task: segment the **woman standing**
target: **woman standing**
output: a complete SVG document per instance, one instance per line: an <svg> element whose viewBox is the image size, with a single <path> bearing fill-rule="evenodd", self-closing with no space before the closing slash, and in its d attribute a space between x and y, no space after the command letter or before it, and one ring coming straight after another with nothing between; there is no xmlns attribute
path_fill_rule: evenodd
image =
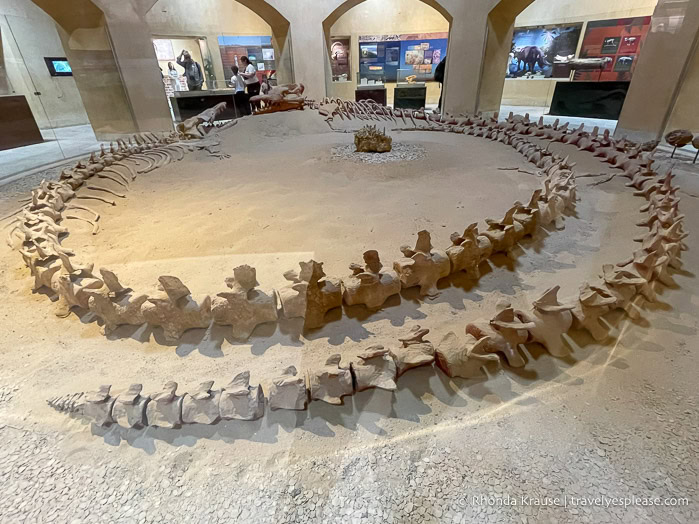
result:
<svg viewBox="0 0 699 524"><path fill-rule="evenodd" d="M240 61L244 69L241 75L244 79L247 89L248 96L251 97L259 95L261 86L258 78L256 69L247 56L241 56ZM259 102L251 102L253 109L259 109L260 106Z"/></svg>
<svg viewBox="0 0 699 524"><path fill-rule="evenodd" d="M172 62L168 62L168 76L170 77L175 91L181 91L181 86L179 82L179 74Z"/></svg>

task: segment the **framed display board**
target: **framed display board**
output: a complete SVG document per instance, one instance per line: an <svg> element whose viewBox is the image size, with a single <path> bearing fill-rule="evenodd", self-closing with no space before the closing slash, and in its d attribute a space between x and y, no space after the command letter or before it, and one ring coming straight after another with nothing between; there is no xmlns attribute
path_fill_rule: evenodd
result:
<svg viewBox="0 0 699 524"><path fill-rule="evenodd" d="M386 82L397 82L399 69L409 69L420 81L434 81L434 71L436 67L446 56L448 44L448 33L425 33L423 34L402 34L363 36L359 36L359 73L360 79L369 79L379 74L384 77Z"/></svg>
<svg viewBox="0 0 699 524"><path fill-rule="evenodd" d="M172 61L176 59L174 48L171 39L153 39L153 43L156 55L158 61Z"/></svg>
<svg viewBox="0 0 699 524"><path fill-rule="evenodd" d="M582 28L582 23L560 26L548 26L515 28L506 76L508 78L532 78L536 79L555 78L568 78L570 69L566 67L559 67L555 64L556 58L573 58L576 54Z"/></svg>
<svg viewBox="0 0 699 524"><path fill-rule="evenodd" d="M332 77L333 82L349 81L351 72L350 63L350 37L331 37L330 54Z"/></svg>
<svg viewBox="0 0 699 524"><path fill-rule="evenodd" d="M574 80L583 81L629 81L632 76L641 48L650 28L651 16L588 22L580 53L580 58L588 58L607 57L611 59L601 74L597 71L575 71Z"/></svg>

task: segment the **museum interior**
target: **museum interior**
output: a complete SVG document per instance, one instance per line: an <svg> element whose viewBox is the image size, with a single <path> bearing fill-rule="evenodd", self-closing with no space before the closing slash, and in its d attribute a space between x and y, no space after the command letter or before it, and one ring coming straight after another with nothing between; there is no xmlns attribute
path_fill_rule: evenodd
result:
<svg viewBox="0 0 699 524"><path fill-rule="evenodd" d="M0 523L112 523L699 523L699 350L699 243L699 0L0 0L0 310Z"/></svg>

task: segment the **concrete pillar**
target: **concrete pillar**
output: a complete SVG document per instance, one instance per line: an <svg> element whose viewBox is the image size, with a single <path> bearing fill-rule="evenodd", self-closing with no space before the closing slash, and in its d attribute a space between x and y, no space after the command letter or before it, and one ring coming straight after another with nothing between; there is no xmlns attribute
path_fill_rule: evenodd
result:
<svg viewBox="0 0 699 524"><path fill-rule="evenodd" d="M677 97L669 120L663 133L677 129L688 129L696 132L699 128L699 104L697 100L697 93L699 93L699 38L698 38L693 51L692 56Z"/></svg>
<svg viewBox="0 0 699 524"><path fill-rule="evenodd" d="M303 83L306 89L304 94L310 98L319 100L326 96L326 64L328 60L326 46L326 37L324 29L325 10L309 4L304 1L298 2L283 2L282 14L289 24L288 35L290 42L286 46L287 52L282 55L293 71L293 81Z"/></svg>
<svg viewBox="0 0 699 524"><path fill-rule="evenodd" d="M516 16L534 0L485 0L477 2L467 2L463 0L431 0L429 3L442 12L450 22L449 46L447 57L443 110L453 114L481 111L498 111L505 79L506 64L511 45L512 31Z"/></svg>
<svg viewBox="0 0 699 524"><path fill-rule="evenodd" d="M634 140L641 141L659 139L666 129L693 58L699 33L699 0L659 0L653 15L651 29L641 50L631 83L615 134L621 136L625 135ZM696 106L696 90L691 101Z"/></svg>
<svg viewBox="0 0 699 524"><path fill-rule="evenodd" d="M92 0L104 13L111 43L127 98L137 127L139 131L168 132L173 131L173 124L152 42L152 35L143 15L132 2L115 2L111 0Z"/></svg>
<svg viewBox="0 0 699 524"><path fill-rule="evenodd" d="M499 3L488 13L486 42L483 59L483 67L479 90L477 110L490 113L499 111L505 82L505 73L511 48L515 21L517 17L534 0L508 0Z"/></svg>
<svg viewBox="0 0 699 524"><path fill-rule="evenodd" d="M443 99L443 110L449 113L456 114L473 112L477 111L479 89L483 66L484 46L487 33L487 12L478 10L470 16L459 15L452 20L450 29L445 74L445 83Z"/></svg>
<svg viewBox="0 0 699 524"><path fill-rule="evenodd" d="M278 84L295 83L295 78L293 56L293 49L289 24L285 22L279 25L272 26L273 37L272 42L275 52L277 71L276 75Z"/></svg>

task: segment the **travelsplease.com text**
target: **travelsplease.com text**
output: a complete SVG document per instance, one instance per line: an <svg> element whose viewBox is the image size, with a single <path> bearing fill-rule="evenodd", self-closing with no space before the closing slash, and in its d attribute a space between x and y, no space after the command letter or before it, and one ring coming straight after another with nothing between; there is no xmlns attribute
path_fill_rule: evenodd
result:
<svg viewBox="0 0 699 524"><path fill-rule="evenodd" d="M598 496L594 497L588 496L576 496L566 495L553 497L519 496L514 497L509 495L498 496L476 495L470 498L469 503L473 506L581 506L613 507L646 506L689 506L689 500L685 497L650 497L630 496L620 497Z"/></svg>

